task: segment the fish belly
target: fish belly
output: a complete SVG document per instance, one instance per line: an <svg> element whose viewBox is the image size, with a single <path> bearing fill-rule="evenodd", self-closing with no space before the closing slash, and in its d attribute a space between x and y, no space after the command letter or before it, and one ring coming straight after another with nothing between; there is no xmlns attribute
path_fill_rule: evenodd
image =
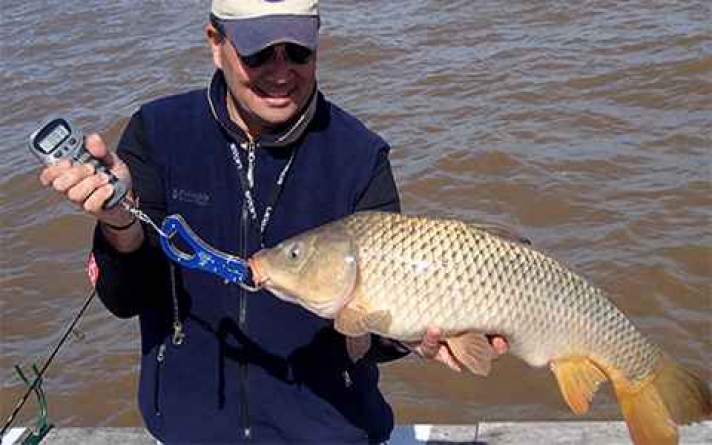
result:
<svg viewBox="0 0 712 445"><path fill-rule="evenodd" d="M391 321L388 331L379 334L406 341L419 341L429 325L439 326L447 337L469 331L503 335L508 339L511 353L518 356L533 366L544 366L553 359L570 356L591 356L608 366L623 370L628 377L635 379L643 378L652 367L659 353L633 326L625 316L605 297L604 293L553 259L523 244L506 240L460 222L423 220L395 215L386 228L367 221L360 230L355 230L359 253L361 293L367 297L371 310L384 310L390 313Z"/></svg>

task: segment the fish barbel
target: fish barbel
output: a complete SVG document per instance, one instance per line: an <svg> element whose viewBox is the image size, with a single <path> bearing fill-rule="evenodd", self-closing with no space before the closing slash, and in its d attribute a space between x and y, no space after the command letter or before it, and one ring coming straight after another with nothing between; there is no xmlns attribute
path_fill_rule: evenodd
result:
<svg viewBox="0 0 712 445"><path fill-rule="evenodd" d="M487 375L493 355L486 335L500 335L508 340L509 352L535 367L550 366L565 400L575 414L585 414L600 382L611 381L633 442L638 445L678 444L677 426L710 417L712 406L708 385L675 363L636 329L629 319L610 302L605 293L557 261L522 242L506 238L465 222L376 212L357 213L291 238L274 247L258 252L250 261L257 282L281 299L298 304L322 317L334 319L335 329L347 336L357 337L369 333L407 342L420 342L429 326L438 326L453 355L472 373Z"/></svg>

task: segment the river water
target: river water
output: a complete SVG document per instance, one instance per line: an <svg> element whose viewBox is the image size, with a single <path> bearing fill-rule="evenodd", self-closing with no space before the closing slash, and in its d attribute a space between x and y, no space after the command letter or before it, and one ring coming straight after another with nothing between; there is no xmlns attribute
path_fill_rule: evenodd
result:
<svg viewBox="0 0 712 445"><path fill-rule="evenodd" d="M453 217L510 227L613 293L613 300L646 334L677 359L709 381L712 355L712 2L704 1L558 2L512 1L324 1L319 70L320 87L334 101L356 115L391 142L394 170L406 212ZM37 184L38 164L25 148L28 135L47 114L66 114L85 130L98 131L115 143L126 120L141 103L156 97L205 86L213 67L202 29L209 9L209 1L4 1L1 17L0 98L0 218L2 225L0 267L0 414L4 420L24 388L11 370L14 363L41 363L90 290L83 269L91 237L92 221ZM530 369L513 357L500 359L488 380L453 373L435 364L409 359L383 366L382 388L396 409L398 423L423 422L471 423L477 420L571 419L549 371ZM59 425L141 425L135 406L136 377L139 348L136 322L113 319L96 301L45 377L52 419ZM588 418L607 419L619 416L608 387L599 392Z"/></svg>

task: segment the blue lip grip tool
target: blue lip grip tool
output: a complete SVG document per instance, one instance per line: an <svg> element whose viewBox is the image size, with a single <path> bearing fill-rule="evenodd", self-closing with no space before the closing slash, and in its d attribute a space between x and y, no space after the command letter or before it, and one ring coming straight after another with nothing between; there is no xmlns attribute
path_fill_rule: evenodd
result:
<svg viewBox="0 0 712 445"><path fill-rule="evenodd" d="M250 268L246 261L238 257L220 251L210 246L193 232L181 215L174 214L166 217L162 224L160 238L161 245L164 252L172 261L186 268L197 269L212 273L224 279L226 283L234 283L251 290L255 290L246 284L251 278ZM186 252L179 249L174 242L179 239L185 247L191 248L192 252Z"/></svg>

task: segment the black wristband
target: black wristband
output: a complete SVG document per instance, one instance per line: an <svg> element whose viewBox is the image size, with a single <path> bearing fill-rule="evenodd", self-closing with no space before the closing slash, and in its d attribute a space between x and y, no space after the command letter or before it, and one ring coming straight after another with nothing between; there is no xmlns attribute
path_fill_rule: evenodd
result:
<svg viewBox="0 0 712 445"><path fill-rule="evenodd" d="M138 219L134 216L130 222L124 225L120 226L113 225L108 223L104 221L101 221L101 224L109 228L114 231L123 231L129 229L137 220Z"/></svg>

